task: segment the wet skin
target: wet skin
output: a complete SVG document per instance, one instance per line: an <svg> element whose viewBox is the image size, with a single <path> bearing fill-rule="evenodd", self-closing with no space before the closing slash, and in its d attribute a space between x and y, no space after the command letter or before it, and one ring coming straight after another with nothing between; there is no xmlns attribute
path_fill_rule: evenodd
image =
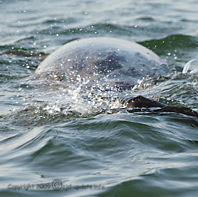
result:
<svg viewBox="0 0 198 197"><path fill-rule="evenodd" d="M198 113L197 112L192 110L189 108L184 107L170 106L160 102L153 100L151 100L142 96L138 96L128 100L125 104L127 108L130 108L127 111L130 113L145 111L150 112L155 112L159 113L164 112L168 112L184 114L190 116L198 117Z"/></svg>

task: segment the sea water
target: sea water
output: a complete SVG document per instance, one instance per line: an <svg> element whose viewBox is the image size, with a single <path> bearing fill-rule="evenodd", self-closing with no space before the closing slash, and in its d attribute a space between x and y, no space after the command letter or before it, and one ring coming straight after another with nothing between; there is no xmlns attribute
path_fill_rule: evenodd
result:
<svg viewBox="0 0 198 197"><path fill-rule="evenodd" d="M133 0L98 0L94 1L88 0L58 0L54 1L50 0L0 0L0 164L0 196L164 196L198 196L198 122L197 118L180 114L169 113L159 114L136 113L130 114L125 111L121 110L124 101L133 96L142 95L168 104L185 106L197 111L198 105L198 76L189 74L183 76L182 71L185 64L192 59L197 59L198 39L198 5L196 0L183 0L179 1L169 0L156 0L152 1L142 0L137 1ZM31 84L28 77L32 74L44 58L59 47L70 41L82 38L105 36L119 38L137 42L154 51L172 68L170 71L164 70L164 75L154 80L149 76L144 78L136 88L122 92L98 92L83 90L78 86L74 91L58 82L45 84L44 88L40 82Z"/></svg>

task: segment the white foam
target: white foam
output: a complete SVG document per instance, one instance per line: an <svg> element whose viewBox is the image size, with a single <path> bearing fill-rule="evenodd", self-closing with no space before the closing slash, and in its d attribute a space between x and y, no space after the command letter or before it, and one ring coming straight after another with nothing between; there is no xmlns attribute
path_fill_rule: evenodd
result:
<svg viewBox="0 0 198 197"><path fill-rule="evenodd" d="M194 73L198 73L198 59L192 59L194 60L189 60L191 61L187 62L183 69L182 73L185 74L186 74L189 70L191 74Z"/></svg>

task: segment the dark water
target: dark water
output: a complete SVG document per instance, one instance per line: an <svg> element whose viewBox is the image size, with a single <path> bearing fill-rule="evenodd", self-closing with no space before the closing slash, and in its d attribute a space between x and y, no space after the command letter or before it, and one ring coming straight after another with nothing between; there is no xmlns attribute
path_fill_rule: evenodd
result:
<svg viewBox="0 0 198 197"><path fill-rule="evenodd" d="M144 113L130 114L124 111L115 112L113 109L119 108L127 98L141 94L153 98L159 97L162 102L185 106L197 111L198 105L198 75L182 75L181 71L186 62L197 57L198 41L198 5L196 0L186 0L178 1L170 0L152 1L142 0L138 1L128 0L118 1L106 0L92 1L86 0L78 1L74 0L70 1L10 0L0 0L0 7L0 168L0 196L128 196L198 196L198 118L177 114L148 114ZM45 57L60 46L72 40L88 37L102 37L100 36L120 38L137 42L151 49L175 69L168 71L156 81L146 77L141 88L123 92L102 92L92 93L77 89L73 91L57 83L52 84L49 82L47 90L38 84L33 84L38 88L33 88L24 84L25 79L30 76Z"/></svg>

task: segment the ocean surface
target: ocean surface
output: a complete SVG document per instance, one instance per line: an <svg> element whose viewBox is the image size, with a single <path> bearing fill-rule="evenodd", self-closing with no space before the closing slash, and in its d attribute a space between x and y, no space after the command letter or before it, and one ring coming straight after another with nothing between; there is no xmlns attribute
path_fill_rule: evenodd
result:
<svg viewBox="0 0 198 197"><path fill-rule="evenodd" d="M152 1L146 0L98 0L94 1L88 0L55 0L0 0L0 196L75 196L123 196L140 196L185 197L198 196L198 118L174 113L153 114L143 113L128 113L120 109L125 100L133 96L142 95L154 99L160 98L161 102L177 106L183 106L198 111L198 74L193 74L182 75L182 69L187 62L198 57L198 2L194 0L156 0ZM114 37L136 42L150 49L160 56L172 69L166 72L155 81L150 78L144 78L142 87L120 92L99 92L93 94L77 88L73 91L58 83L49 84L47 89L36 83L36 87L24 83L28 77L32 75L43 59L65 43L78 39L90 37Z"/></svg>

